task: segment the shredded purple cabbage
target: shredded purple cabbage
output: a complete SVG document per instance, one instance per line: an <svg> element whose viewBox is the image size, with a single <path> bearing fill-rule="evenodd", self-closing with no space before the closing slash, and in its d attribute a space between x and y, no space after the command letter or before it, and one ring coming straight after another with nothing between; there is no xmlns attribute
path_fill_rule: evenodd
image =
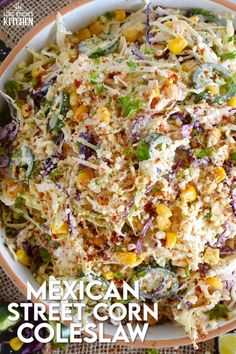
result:
<svg viewBox="0 0 236 354"><path fill-rule="evenodd" d="M189 309L187 310L191 309L192 305L190 302L191 301L186 301L185 304L186 309Z"/></svg>
<svg viewBox="0 0 236 354"><path fill-rule="evenodd" d="M142 131L144 130L151 118L151 116L140 116L135 120L133 126L132 124L131 133L132 142L138 142L142 137Z"/></svg>
<svg viewBox="0 0 236 354"><path fill-rule="evenodd" d="M147 59L144 55L137 46L136 48L132 50L132 53L140 59L143 60L147 60Z"/></svg>
<svg viewBox="0 0 236 354"><path fill-rule="evenodd" d="M96 152L91 148L87 146L82 143L80 143L79 151L79 155L84 155L85 160L87 160L92 156L96 156ZM87 141L89 143L93 145L96 145L96 143L95 139L93 135L87 132L81 132L79 136L80 137Z"/></svg>
<svg viewBox="0 0 236 354"><path fill-rule="evenodd" d="M164 288L165 284L165 281L164 276L161 280L161 283L159 285L152 294L153 297L157 296Z"/></svg>
<svg viewBox="0 0 236 354"><path fill-rule="evenodd" d="M205 263L199 263L198 265L200 273L204 274L205 275L211 268L211 266L209 264Z"/></svg>
<svg viewBox="0 0 236 354"><path fill-rule="evenodd" d="M205 158L195 159L193 162L193 166L196 167L200 166L205 165L211 162L211 159L208 157L203 157Z"/></svg>
<svg viewBox="0 0 236 354"><path fill-rule="evenodd" d="M64 134L61 130L56 137L55 139L55 143L56 145L60 145L60 144L64 139Z"/></svg>
<svg viewBox="0 0 236 354"><path fill-rule="evenodd" d="M151 32L150 23L151 6L152 6L151 2L147 5L146 10L146 23L145 27L146 31L146 36L147 42L150 44L148 45L152 45L151 38L152 40L153 36Z"/></svg>
<svg viewBox="0 0 236 354"><path fill-rule="evenodd" d="M81 197L81 195L78 189L76 189L75 193L74 198L76 201L80 201Z"/></svg>
<svg viewBox="0 0 236 354"><path fill-rule="evenodd" d="M53 155L47 158L44 162L44 169L43 176L48 176L57 166L59 160L59 156L56 154L54 155Z"/></svg>
<svg viewBox="0 0 236 354"><path fill-rule="evenodd" d="M32 95L33 97L34 103L36 106L36 107L40 108L41 103L42 103L46 100L46 96L49 88L52 84L53 85L56 80L56 76L52 78L42 86L41 86L39 90L38 90Z"/></svg>
<svg viewBox="0 0 236 354"><path fill-rule="evenodd" d="M11 123L6 124L3 128L1 126L0 131L0 144L3 146L7 146L11 144L15 139L18 133L19 129L19 125L17 122L13 121L9 122Z"/></svg>
<svg viewBox="0 0 236 354"><path fill-rule="evenodd" d="M45 345L46 344L37 341L33 341L33 342L29 344L25 344L21 352L21 354L29 354L37 352L42 350Z"/></svg>
<svg viewBox="0 0 236 354"><path fill-rule="evenodd" d="M182 124L181 130L183 138L190 138L192 129L193 129L193 125L191 124L184 124L183 126Z"/></svg>
<svg viewBox="0 0 236 354"><path fill-rule="evenodd" d="M6 154L2 153L0 153L0 168L5 168L9 165L10 161L10 157Z"/></svg>
<svg viewBox="0 0 236 354"><path fill-rule="evenodd" d="M235 218L236 216L236 187L234 188L232 188L231 193L231 200L230 204L232 208L234 216Z"/></svg>
<svg viewBox="0 0 236 354"><path fill-rule="evenodd" d="M126 217L129 213L130 208L134 205L134 199L131 199L129 203L127 205L124 212L123 211L122 216Z"/></svg>
<svg viewBox="0 0 236 354"><path fill-rule="evenodd" d="M150 217L147 222L144 226L141 232L141 235L138 240L136 246L136 252L139 253L141 251L142 245L144 241L145 236L147 232L151 226L154 218L152 217Z"/></svg>

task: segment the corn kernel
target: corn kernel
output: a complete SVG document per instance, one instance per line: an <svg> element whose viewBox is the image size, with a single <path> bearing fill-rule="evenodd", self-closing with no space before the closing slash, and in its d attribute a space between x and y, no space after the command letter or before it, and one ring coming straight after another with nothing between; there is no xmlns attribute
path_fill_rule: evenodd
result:
<svg viewBox="0 0 236 354"><path fill-rule="evenodd" d="M176 242L177 238L177 234L173 232L166 232L166 246L169 248L173 248Z"/></svg>
<svg viewBox="0 0 236 354"><path fill-rule="evenodd" d="M111 271L107 271L102 273L104 278L108 280L110 280L114 279L114 273Z"/></svg>
<svg viewBox="0 0 236 354"><path fill-rule="evenodd" d="M228 105L233 108L236 108L236 96L232 97L228 102Z"/></svg>
<svg viewBox="0 0 236 354"><path fill-rule="evenodd" d="M223 289L223 285L221 281L221 280L216 277L209 277L206 279L206 283L212 287L216 288L217 289L221 290Z"/></svg>
<svg viewBox="0 0 236 354"><path fill-rule="evenodd" d="M124 33L125 38L127 42L133 42L137 41L140 35L140 31L138 29L132 28L128 28Z"/></svg>
<svg viewBox="0 0 236 354"><path fill-rule="evenodd" d="M94 22L89 26L89 30L92 35L97 35L97 36L103 32L103 26L101 22L100 21L96 21Z"/></svg>
<svg viewBox="0 0 236 354"><path fill-rule="evenodd" d="M35 78L36 78L45 74L46 72L47 71L43 68L41 67L37 69L33 69L31 72L32 77Z"/></svg>
<svg viewBox="0 0 236 354"><path fill-rule="evenodd" d="M217 95L218 95L219 91L218 93L218 88L214 85L209 85L208 84L207 89L210 93L210 94L214 96Z"/></svg>
<svg viewBox="0 0 236 354"><path fill-rule="evenodd" d="M77 107L74 113L74 120L79 121L81 120L84 114L88 113L89 107L83 104L82 104L78 107Z"/></svg>
<svg viewBox="0 0 236 354"><path fill-rule="evenodd" d="M136 264L137 260L137 256L135 252L117 252L115 255L116 259L124 265L128 265L131 266Z"/></svg>
<svg viewBox="0 0 236 354"><path fill-rule="evenodd" d="M79 41L80 42L90 38L91 37L91 33L89 29L87 28L84 28L80 29L77 33L77 37Z"/></svg>
<svg viewBox="0 0 236 354"><path fill-rule="evenodd" d="M181 192L180 197L183 202L192 202L196 200L197 196L197 192L194 186L190 185L189 185Z"/></svg>
<svg viewBox="0 0 236 354"><path fill-rule="evenodd" d="M188 44L187 40L185 38L181 37L177 37L169 41L168 46L169 49L172 54L180 54L185 48Z"/></svg>
<svg viewBox="0 0 236 354"><path fill-rule="evenodd" d="M124 21L126 18L126 11L123 9L118 9L114 11L116 20L120 22Z"/></svg>
<svg viewBox="0 0 236 354"><path fill-rule="evenodd" d="M220 166L216 166L214 169L213 174L215 178L214 179L216 183L219 183L225 179L227 174L226 173L225 169L224 168Z"/></svg>
<svg viewBox="0 0 236 354"><path fill-rule="evenodd" d="M51 226L51 230L53 234L61 234L68 233L69 229L68 223L65 220L60 226L53 224Z"/></svg>
<svg viewBox="0 0 236 354"><path fill-rule="evenodd" d="M183 71L188 72L192 71L196 66L197 64L198 63L194 60L187 60L189 61L185 61L181 66Z"/></svg>
<svg viewBox="0 0 236 354"><path fill-rule="evenodd" d="M92 180L94 177L94 172L93 170L89 168L84 168L86 169L81 169L78 174L76 181L76 185L79 190L84 189L86 189L91 179Z"/></svg>
<svg viewBox="0 0 236 354"><path fill-rule="evenodd" d="M167 218L171 217L172 215L172 213L168 206L164 205L166 204L160 203L162 204L158 204L156 207L156 211L158 215L163 216Z"/></svg>
<svg viewBox="0 0 236 354"><path fill-rule="evenodd" d="M163 24L169 28L173 28L173 21L167 21Z"/></svg>
<svg viewBox="0 0 236 354"><path fill-rule="evenodd" d="M18 262L22 264L22 265L29 266L30 264L30 259L27 253L24 249L19 249L16 253L17 258Z"/></svg>
<svg viewBox="0 0 236 354"><path fill-rule="evenodd" d="M72 92L70 95L70 104L72 107L76 107L78 103L78 94L77 96L76 92Z"/></svg>
<svg viewBox="0 0 236 354"><path fill-rule="evenodd" d="M22 348L23 344L18 337L16 337L12 338L9 342L9 344L12 349L12 350L17 351L18 351Z"/></svg>
<svg viewBox="0 0 236 354"><path fill-rule="evenodd" d="M197 16L193 16L189 18L191 19L189 20L191 20L196 23L199 22L199 17Z"/></svg>
<svg viewBox="0 0 236 354"><path fill-rule="evenodd" d="M101 106L103 107L99 107L95 115L95 118L97 118L101 120L106 123L109 123L111 119L111 114L109 110L105 107Z"/></svg>
<svg viewBox="0 0 236 354"><path fill-rule="evenodd" d="M219 249L214 249L208 246L204 254L203 258L204 262L209 264L212 265L217 265L219 262L220 258L220 254Z"/></svg>
<svg viewBox="0 0 236 354"><path fill-rule="evenodd" d="M157 223L158 229L161 231L166 231L170 229L171 225L171 221L167 218L163 216L158 216Z"/></svg>

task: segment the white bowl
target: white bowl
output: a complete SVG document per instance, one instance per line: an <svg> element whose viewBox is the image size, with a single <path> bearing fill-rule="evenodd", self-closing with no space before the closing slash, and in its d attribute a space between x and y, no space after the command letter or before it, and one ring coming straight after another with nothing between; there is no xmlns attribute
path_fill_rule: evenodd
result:
<svg viewBox="0 0 236 354"><path fill-rule="evenodd" d="M55 38L55 14L53 14L41 23L35 26L31 32L26 35L12 51L0 67L0 89L3 89L4 84L12 75L17 64L22 60L26 60L29 56L26 47L28 46L37 50L41 49L45 44ZM140 6L143 2L140 0L97 0L93 1L85 0L81 0L72 3L59 11L63 17L66 28L73 31L88 24L94 16L119 8L134 9ZM166 323L166 324L150 327L144 344L139 341L134 343L135 346L152 347L175 347L191 343L190 339L187 337L182 328L172 323ZM12 280L15 285L26 295L26 286L28 280L37 290L38 286L29 270L25 267L15 262L8 249L4 244L3 234L0 229L0 263ZM214 11L219 13L230 12L235 13L236 9L236 5L231 3L226 0L216 0L212 1L208 0L201 1L197 0L153 0L153 3L166 7L185 8L204 7L205 9ZM212 338L236 328L236 318L230 321L219 323L219 328L210 331L204 339L205 340ZM112 336L115 332L115 328L111 325L106 325L106 336ZM203 341L203 338L198 340Z"/></svg>

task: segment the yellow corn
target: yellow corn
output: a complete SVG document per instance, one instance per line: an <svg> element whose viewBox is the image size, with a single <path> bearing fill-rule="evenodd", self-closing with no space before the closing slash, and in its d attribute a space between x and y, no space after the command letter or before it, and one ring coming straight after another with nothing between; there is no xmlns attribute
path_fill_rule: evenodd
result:
<svg viewBox="0 0 236 354"><path fill-rule="evenodd" d="M189 185L181 192L180 196L181 200L185 202L192 202L196 200L197 196L197 192L194 186L190 185Z"/></svg>
<svg viewBox="0 0 236 354"><path fill-rule="evenodd" d="M228 106L233 107L231 108L236 108L236 96L232 97L228 102Z"/></svg>
<svg viewBox="0 0 236 354"><path fill-rule="evenodd" d="M89 29L87 28L84 28L80 29L77 33L77 37L79 41L80 42L90 38L91 37L91 33Z"/></svg>
<svg viewBox="0 0 236 354"><path fill-rule="evenodd" d="M12 350L17 351L18 351L22 348L23 344L18 337L16 337L12 338L9 342L9 344L12 349Z"/></svg>
<svg viewBox="0 0 236 354"><path fill-rule="evenodd" d="M219 166L216 166L214 169L213 174L215 178L214 179L216 183L220 183L222 181L226 178L226 172L224 168Z"/></svg>
<svg viewBox="0 0 236 354"><path fill-rule="evenodd" d="M32 77L35 78L36 78L45 74L46 70L45 69L41 67L42 68L35 69L34 68L31 72Z"/></svg>
<svg viewBox="0 0 236 354"><path fill-rule="evenodd" d="M114 273L111 271L107 271L102 273L104 278L108 280L110 280L114 279Z"/></svg>
<svg viewBox="0 0 236 354"><path fill-rule="evenodd" d="M89 30L92 35L97 35L97 36L102 33L103 29L103 26L101 22L100 21L96 21L94 22L89 26Z"/></svg>
<svg viewBox="0 0 236 354"><path fill-rule="evenodd" d="M197 16L193 16L189 18L191 19L189 20L191 20L196 23L199 22L199 17Z"/></svg>
<svg viewBox="0 0 236 354"><path fill-rule="evenodd" d="M116 259L124 265L128 265L131 266L135 264L136 264L137 260L137 256L135 252L117 252L115 255Z"/></svg>
<svg viewBox="0 0 236 354"><path fill-rule="evenodd" d="M167 21L163 24L169 28L172 28L173 26L173 21Z"/></svg>
<svg viewBox="0 0 236 354"><path fill-rule="evenodd" d="M84 189L86 189L91 179L92 180L94 177L94 172L93 170L89 168L84 168L86 169L81 169L78 174L77 177L76 181L76 185L79 190Z"/></svg>
<svg viewBox="0 0 236 354"><path fill-rule="evenodd" d="M162 203L160 205L159 203L156 207L156 211L158 215L163 216L168 218L172 216L172 213L169 207Z"/></svg>
<svg viewBox="0 0 236 354"><path fill-rule="evenodd" d="M128 28L130 29L125 30L124 35L127 42L133 42L137 41L140 35L140 31L138 29L132 28Z"/></svg>
<svg viewBox="0 0 236 354"><path fill-rule="evenodd" d="M158 229L161 231L166 231L170 229L171 223L169 219L169 218L162 216L158 216L157 223Z"/></svg>
<svg viewBox="0 0 236 354"><path fill-rule="evenodd" d="M126 11L123 9L118 9L114 11L116 20L120 22L124 21L126 18Z"/></svg>
<svg viewBox="0 0 236 354"><path fill-rule="evenodd" d="M219 249L214 249L208 246L204 254L203 259L205 263L212 265L217 265L219 262L220 258L220 254Z"/></svg>
<svg viewBox="0 0 236 354"><path fill-rule="evenodd" d="M214 85L209 85L208 84L207 89L210 93L210 94L214 96L218 94L218 88Z"/></svg>
<svg viewBox="0 0 236 354"><path fill-rule="evenodd" d="M72 92L70 95L70 104L72 107L76 107L78 103L78 94L77 96L76 92Z"/></svg>
<svg viewBox="0 0 236 354"><path fill-rule="evenodd" d="M168 46L169 49L172 54L180 54L183 50L188 44L187 40L185 38L181 37L177 37L169 41Z"/></svg>
<svg viewBox="0 0 236 354"><path fill-rule="evenodd" d="M177 238L177 234L173 232L166 232L166 246L169 248L173 248L176 242Z"/></svg>
<svg viewBox="0 0 236 354"><path fill-rule="evenodd" d="M24 249L19 249L16 253L17 258L18 262L22 264L22 265L29 266L30 264L30 259L27 253Z"/></svg>
<svg viewBox="0 0 236 354"><path fill-rule="evenodd" d="M81 104L81 105L77 107L74 113L74 120L79 121L81 120L84 114L88 113L89 108L87 108L89 107L83 104Z"/></svg>
<svg viewBox="0 0 236 354"><path fill-rule="evenodd" d="M61 234L68 233L69 229L68 223L65 220L60 226L53 224L52 223L51 228L52 234Z"/></svg>
<svg viewBox="0 0 236 354"><path fill-rule="evenodd" d="M102 106L103 107L99 107L95 115L95 117L106 123L109 123L111 119L111 114L110 112L106 107Z"/></svg>
<svg viewBox="0 0 236 354"><path fill-rule="evenodd" d="M223 289L223 285L220 279L216 277L209 277L206 279L206 283L212 287L213 287L217 289L221 290Z"/></svg>

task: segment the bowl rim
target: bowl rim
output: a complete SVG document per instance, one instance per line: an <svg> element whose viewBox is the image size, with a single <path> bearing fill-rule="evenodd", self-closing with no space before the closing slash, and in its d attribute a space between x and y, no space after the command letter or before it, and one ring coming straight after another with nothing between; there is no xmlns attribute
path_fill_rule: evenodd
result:
<svg viewBox="0 0 236 354"><path fill-rule="evenodd" d="M5 71L11 63L11 62L15 57L28 43L34 37L47 26L55 21L57 13L59 12L64 15L77 8L93 1L94 0L77 0L52 13L41 21L30 30L19 42L12 50L0 66L0 79ZM155 348L178 347L184 345L192 345L192 340L186 336L181 338L171 339L148 339L143 342L140 340L135 340L135 342L125 343L120 341L115 344L122 344L128 346L147 348ZM27 292L27 288L26 285L8 263L0 250L0 264L17 288L26 296ZM204 338L198 338L197 343L203 342L235 329L236 327L236 319L235 319L217 328L210 330ZM212 2L234 11L236 11L236 3L233 3L227 0L209 0ZM33 297L32 301L35 303L44 303L48 311L48 304L40 299ZM105 337L112 337L109 333L104 333Z"/></svg>

